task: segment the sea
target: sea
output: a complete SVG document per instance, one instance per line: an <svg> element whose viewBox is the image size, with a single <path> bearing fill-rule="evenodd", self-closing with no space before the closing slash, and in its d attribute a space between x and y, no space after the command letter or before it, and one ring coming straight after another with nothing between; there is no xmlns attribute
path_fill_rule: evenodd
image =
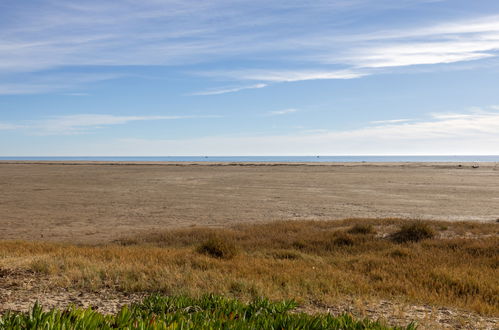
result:
<svg viewBox="0 0 499 330"><path fill-rule="evenodd" d="M279 163L294 162L298 163L307 162L402 162L499 162L499 155L474 155L442 156L435 156L167 156L143 157L128 156L124 157L106 156L86 156L64 157L46 157L42 156L36 157L0 157L0 161L93 161L116 162L272 162Z"/></svg>

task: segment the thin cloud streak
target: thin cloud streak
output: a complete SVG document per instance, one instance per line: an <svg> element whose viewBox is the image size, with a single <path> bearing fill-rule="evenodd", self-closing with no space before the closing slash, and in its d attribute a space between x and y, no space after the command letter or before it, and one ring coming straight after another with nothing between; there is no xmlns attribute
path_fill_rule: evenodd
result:
<svg viewBox="0 0 499 330"><path fill-rule="evenodd" d="M267 112L269 113L266 115L273 116L277 116L289 114L294 113L298 111L299 110L291 108L289 109L279 110Z"/></svg>
<svg viewBox="0 0 499 330"><path fill-rule="evenodd" d="M271 82L275 83L284 82L292 82L312 80L346 79L353 79L362 77L369 74L366 72L343 70L332 71L324 70L303 70L299 69L295 70L275 70L253 69L246 70L198 72L200 75L240 80L249 80Z"/></svg>
<svg viewBox="0 0 499 330"><path fill-rule="evenodd" d="M5 131L16 130L22 128L23 128L23 126L11 124L9 123L1 123L0 121L0 131Z"/></svg>
<svg viewBox="0 0 499 330"><path fill-rule="evenodd" d="M193 119L221 118L219 116L212 115L200 116L193 115L187 116L121 116L102 114L77 114L75 115L58 116L44 119L30 121L24 125L7 124L0 124L0 130L22 130L35 135L71 135L88 133L97 129L101 129L108 126L118 125L122 125L133 122L142 121L172 120Z"/></svg>
<svg viewBox="0 0 499 330"><path fill-rule="evenodd" d="M249 89L259 89L267 86L269 85L261 83L259 84L232 88L228 88L211 90L196 92L187 95L200 96L219 95L229 93L233 93Z"/></svg>
<svg viewBox="0 0 499 330"><path fill-rule="evenodd" d="M368 123L371 124L378 125L383 124L397 124L399 123L413 121L413 119L392 119L390 120L382 120L372 121Z"/></svg>
<svg viewBox="0 0 499 330"><path fill-rule="evenodd" d="M0 95L16 95L39 94L60 91L73 90L84 87L88 84L121 78L124 74L94 73L73 73L69 74L63 73L46 73L38 77L36 74L23 74L18 76L12 75L0 76ZM80 96L87 93L66 93Z"/></svg>

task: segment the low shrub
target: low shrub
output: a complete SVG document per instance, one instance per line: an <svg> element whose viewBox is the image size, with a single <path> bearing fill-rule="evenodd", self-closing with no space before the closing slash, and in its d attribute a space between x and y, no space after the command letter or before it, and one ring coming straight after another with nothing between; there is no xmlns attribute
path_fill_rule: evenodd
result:
<svg viewBox="0 0 499 330"><path fill-rule="evenodd" d="M429 239L434 237L435 233L433 229L427 224L422 222L414 222L414 223L403 225L400 230L396 232L391 235L391 239L395 242L399 243L414 242L418 242L425 239Z"/></svg>
<svg viewBox="0 0 499 330"><path fill-rule="evenodd" d="M215 236L210 238L200 245L197 249L198 252L202 254L208 255L212 257L223 259L230 259L237 255L238 250L234 242L225 238Z"/></svg>

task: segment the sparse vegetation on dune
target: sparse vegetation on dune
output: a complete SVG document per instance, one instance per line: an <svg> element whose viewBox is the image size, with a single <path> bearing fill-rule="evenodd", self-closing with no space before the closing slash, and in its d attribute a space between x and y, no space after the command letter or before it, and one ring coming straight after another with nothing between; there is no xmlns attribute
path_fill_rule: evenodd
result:
<svg viewBox="0 0 499 330"><path fill-rule="evenodd" d="M115 315L104 315L91 309L70 308L62 311L57 310L43 311L40 305L35 305L29 313L8 313L0 318L0 327L7 329L103 329L319 329L340 329L344 330L355 329L402 329L401 327L393 328L376 321L362 320L357 320L346 314L335 317L329 315L310 315L302 313L290 313L297 305L292 301L286 301L273 303L265 299L257 299L248 304L242 303L236 300L212 295L207 295L197 299L182 296L168 297L152 295L142 302L123 308ZM403 329L416 329L415 325L410 324Z"/></svg>
<svg viewBox="0 0 499 330"><path fill-rule="evenodd" d="M404 220L390 219L351 219L343 221L292 221L238 226L226 229L193 228L141 234L123 239L107 245L88 246L54 243L0 241L0 267L27 269L50 276L53 284L91 290L107 288L130 292L159 292L170 295L184 295L199 297L206 293L214 293L247 301L263 296L274 300L293 299L304 305L318 303L332 304L346 297L392 299L419 303L457 307L487 315L499 315L499 225L494 222L485 223L419 222L415 224L430 230L435 236L393 241L395 233L404 231Z"/></svg>

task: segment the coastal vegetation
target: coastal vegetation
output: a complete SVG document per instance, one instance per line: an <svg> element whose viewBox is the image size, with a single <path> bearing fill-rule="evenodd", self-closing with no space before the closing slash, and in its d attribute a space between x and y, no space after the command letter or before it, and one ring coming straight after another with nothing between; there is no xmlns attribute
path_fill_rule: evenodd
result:
<svg viewBox="0 0 499 330"><path fill-rule="evenodd" d="M142 302L123 307L116 315L104 315L91 309L71 308L64 310L53 309L45 312L40 305L35 305L29 313L8 313L0 318L0 328L11 329L122 329L318 329L340 329L344 330L363 329L416 329L415 324L410 324L406 327L389 327L380 322L367 320L357 320L346 314L335 317L329 314L317 315L310 315L303 313L291 313L296 306L294 301L271 302L266 299L256 299L249 303L243 303L237 300L211 295L206 295L197 299L182 296L170 297L154 295L148 297Z"/></svg>
<svg viewBox="0 0 499 330"><path fill-rule="evenodd" d="M352 304L367 300L385 300L416 304L454 307L487 316L499 316L499 225L495 222L459 222L413 221L395 219L350 219L341 221L286 221L258 224L243 224L227 228L200 228L196 227L131 234L110 243L97 245L25 241L0 241L0 269L29 271L49 279L51 286L71 288L84 291L113 290L120 292L154 294L200 298L207 294L215 294L246 303L265 297L273 301L294 300L301 306L330 306L347 301Z"/></svg>

